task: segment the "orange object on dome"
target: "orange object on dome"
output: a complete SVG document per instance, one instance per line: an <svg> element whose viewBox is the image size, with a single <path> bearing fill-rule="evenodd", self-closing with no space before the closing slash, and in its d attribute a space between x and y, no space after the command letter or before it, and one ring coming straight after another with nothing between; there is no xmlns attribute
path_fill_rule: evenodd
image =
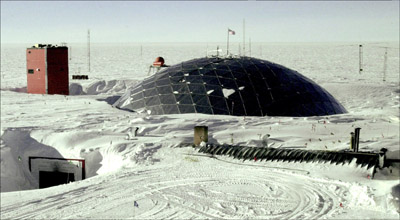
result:
<svg viewBox="0 0 400 220"><path fill-rule="evenodd" d="M153 62L153 66L155 66L160 67L164 65L164 61L163 57L157 57L155 61Z"/></svg>

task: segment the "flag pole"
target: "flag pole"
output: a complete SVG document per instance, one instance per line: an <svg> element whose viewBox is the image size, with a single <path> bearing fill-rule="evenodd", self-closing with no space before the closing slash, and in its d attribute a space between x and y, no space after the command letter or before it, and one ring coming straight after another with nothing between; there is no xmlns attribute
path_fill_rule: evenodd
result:
<svg viewBox="0 0 400 220"><path fill-rule="evenodd" d="M229 29L228 27L227 36L227 55L229 55Z"/></svg>

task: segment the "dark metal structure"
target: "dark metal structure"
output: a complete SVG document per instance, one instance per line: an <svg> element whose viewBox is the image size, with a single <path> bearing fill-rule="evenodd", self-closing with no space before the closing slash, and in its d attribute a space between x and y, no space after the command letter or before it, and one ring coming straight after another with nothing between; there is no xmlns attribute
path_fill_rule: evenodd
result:
<svg viewBox="0 0 400 220"><path fill-rule="evenodd" d="M373 152L362 152L358 151L359 147L360 128L355 128L355 132L351 132L351 147L350 151L346 150L339 151L309 150L263 147L253 147L233 145L222 145L208 144L200 147L198 151L200 153L205 153L215 155L227 155L239 159L248 160L263 161L261 160L271 161L306 162L318 162L329 163L339 165L348 164L355 160L355 163L368 169L372 168L373 170L372 174L374 175L377 168L382 168L394 166L399 166L400 159L388 158L386 156L387 148L382 148L379 153Z"/></svg>
<svg viewBox="0 0 400 220"><path fill-rule="evenodd" d="M214 155L227 155L239 159L247 160L268 161L278 161L301 162L321 162L335 164L342 164L349 163L354 159L356 159L356 163L368 169L379 167L379 153L365 152L337 151L308 150L292 149L265 148L229 145L219 145L207 144L207 145L199 148L198 152L202 153L206 153Z"/></svg>
<svg viewBox="0 0 400 220"><path fill-rule="evenodd" d="M230 115L243 116L316 116L346 113L344 107L330 94L311 80L297 72L280 65L264 60L248 57L205 57L184 62L164 68L130 89L113 104L118 108L157 115L165 114L197 113Z"/></svg>

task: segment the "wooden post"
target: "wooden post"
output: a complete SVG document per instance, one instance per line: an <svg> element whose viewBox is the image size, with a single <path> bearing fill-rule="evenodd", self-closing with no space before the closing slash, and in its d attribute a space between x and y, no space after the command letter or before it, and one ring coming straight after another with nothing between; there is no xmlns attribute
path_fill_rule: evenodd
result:
<svg viewBox="0 0 400 220"><path fill-rule="evenodd" d="M354 132L349 133L351 134L350 145L350 150L355 151L355 147L354 149L355 143L355 136Z"/></svg>
<svg viewBox="0 0 400 220"><path fill-rule="evenodd" d="M202 141L207 142L208 142L208 127L206 126L195 126L194 129L194 144L195 146L199 146Z"/></svg>

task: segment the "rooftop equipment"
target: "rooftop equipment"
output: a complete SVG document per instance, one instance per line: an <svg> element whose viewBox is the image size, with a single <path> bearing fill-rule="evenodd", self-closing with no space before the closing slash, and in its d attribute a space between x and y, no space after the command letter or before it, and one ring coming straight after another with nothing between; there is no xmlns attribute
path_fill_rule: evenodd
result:
<svg viewBox="0 0 400 220"><path fill-rule="evenodd" d="M163 57L157 57L153 63L149 68L148 75L149 75L152 69L154 74L154 69L156 73L157 72L163 67L167 67L169 66L165 65L165 62Z"/></svg>

